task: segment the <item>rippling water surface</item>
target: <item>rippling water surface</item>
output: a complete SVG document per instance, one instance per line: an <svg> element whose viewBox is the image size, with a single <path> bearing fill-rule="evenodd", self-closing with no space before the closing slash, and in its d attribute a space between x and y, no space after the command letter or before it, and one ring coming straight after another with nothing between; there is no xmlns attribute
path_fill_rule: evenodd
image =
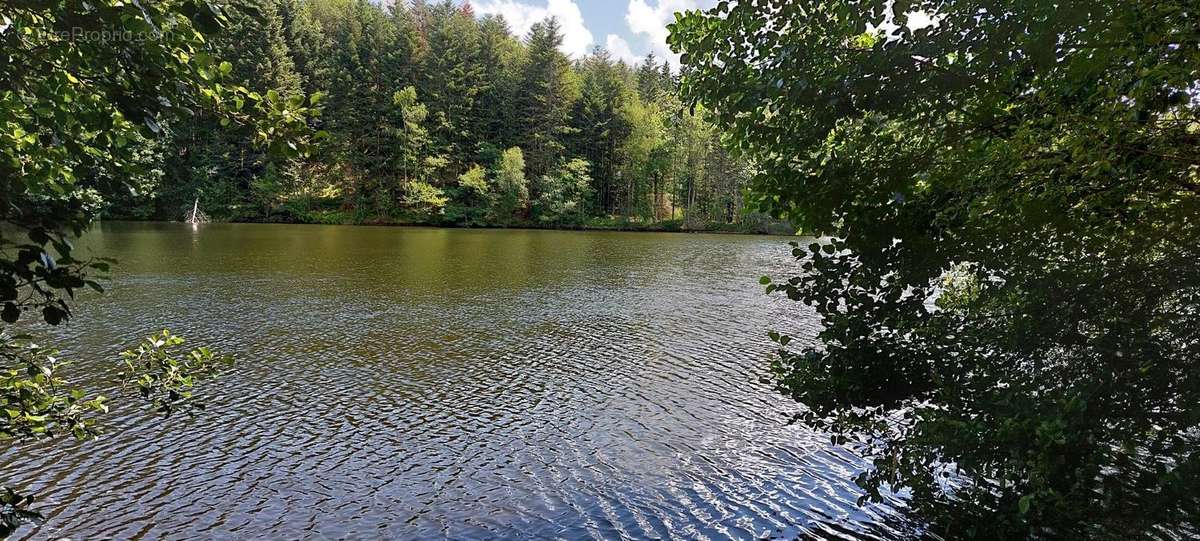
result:
<svg viewBox="0 0 1200 541"><path fill-rule="evenodd" d="M137 539L658 538L708 539L781 537L892 538L904 533L892 507L856 507L857 493L848 478L863 465L819 434L784 423L795 407L760 380L772 348L764 333L769 327L811 337L815 323L801 305L763 295L756 277L791 269L786 238L670 234L259 225L106 224L88 235L81 248L121 260L108 295L85 299L66 328L36 330L63 343L80 364L114 366L115 353L164 326L238 358L237 368L207 390L211 408L200 417L159 420L135 408L118 409L106 419L106 437L96 442L0 451L2 481L38 493L46 524L21 530L17 538Z"/></svg>

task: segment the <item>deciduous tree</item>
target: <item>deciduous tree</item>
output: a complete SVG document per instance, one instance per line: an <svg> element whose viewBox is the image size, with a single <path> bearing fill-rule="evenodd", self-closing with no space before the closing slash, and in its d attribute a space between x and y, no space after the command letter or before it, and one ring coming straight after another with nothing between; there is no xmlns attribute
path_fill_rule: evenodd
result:
<svg viewBox="0 0 1200 541"><path fill-rule="evenodd" d="M910 508L946 537L1015 538L1139 538L1194 527L1200 514L1198 432L1200 428L1200 196L1200 102L1196 98L1200 43L1194 2L1021 1L999 4L960 0L897 2L769 0L721 4L707 13L689 12L672 25L670 41L685 65L684 93L711 108L737 150L751 156L762 169L753 182L756 205L828 236L794 249L800 268L794 276L764 281L769 289L814 307L824 324L815 344L792 344L788 336L773 334L781 349L773 366L780 390L807 406L800 418L871 459L873 467L856 478L868 499L880 500L886 491L910 490Z"/></svg>

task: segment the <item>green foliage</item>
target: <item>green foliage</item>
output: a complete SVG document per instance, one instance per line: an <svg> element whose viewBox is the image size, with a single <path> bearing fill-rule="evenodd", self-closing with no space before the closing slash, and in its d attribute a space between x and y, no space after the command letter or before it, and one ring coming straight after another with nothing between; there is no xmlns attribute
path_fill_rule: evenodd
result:
<svg viewBox="0 0 1200 541"><path fill-rule="evenodd" d="M419 212L430 214L438 213L447 204L448 200L442 190L428 183L419 181L409 182L406 188L406 193L404 199L404 203L409 207L415 209Z"/></svg>
<svg viewBox="0 0 1200 541"><path fill-rule="evenodd" d="M474 137L478 140L477 146L489 145L495 148L503 148L514 143L518 129L513 112L514 102L518 95L518 69L525 52L522 44L512 36L504 19L498 16L487 16L480 20L480 41L477 60L480 69L478 97L476 101ZM490 161L486 155L479 153L475 158L485 163Z"/></svg>
<svg viewBox="0 0 1200 541"><path fill-rule="evenodd" d="M190 413L204 408L204 404L194 400L192 389L197 381L217 375L222 367L233 363L233 357L217 355L204 346L181 355L178 348L185 342L182 338L164 330L157 335L149 337L134 349L125 351L120 355L125 370L119 375L126 386L136 389L137 393L157 412L166 416L181 410Z"/></svg>
<svg viewBox="0 0 1200 541"><path fill-rule="evenodd" d="M285 188L277 167L273 164L268 164L262 176L254 179L251 183L251 192L254 198L262 206L264 219L270 220L275 203L283 192Z"/></svg>
<svg viewBox="0 0 1200 541"><path fill-rule="evenodd" d="M6 301L13 302L12 288L34 287L36 300L48 322L55 323L68 315L64 305L47 313L45 306L56 304L50 293L58 289L69 295L84 284L62 232L78 233L95 217L104 198L125 182L136 181L129 189L146 191L143 181L157 158L144 152L148 143L169 137L170 127L202 111L247 134L246 143L269 149L273 156L296 158L307 155L313 134L307 125L319 97L283 96L273 89L260 92L229 82L235 67L214 55L208 38L218 34L232 19L222 5L199 1L178 1L141 6L122 2L53 2L12 4L4 12L0 69L0 161L0 220L26 232L31 244L18 245L7 239L0 267L0 284L7 287ZM233 11L263 15L253 5ZM58 254L57 260L48 253L51 244Z"/></svg>
<svg viewBox="0 0 1200 541"><path fill-rule="evenodd" d="M574 152L588 160L593 166L591 173L596 194L593 210L613 213L626 207L622 198L624 193L621 172L623 157L621 153L632 129L623 113L628 104L638 99L628 67L613 60L607 52L600 50L581 61L579 69L581 76L581 96L577 103L573 117L574 137Z"/></svg>
<svg viewBox="0 0 1200 541"><path fill-rule="evenodd" d="M650 216L654 215L653 203L644 189L650 186L646 183L637 183L636 179L648 178L656 180L663 174L662 169L664 165L661 152L665 134L663 117L655 102L630 101L620 111L625 124L630 127L630 132L621 148L623 162L620 171L627 184L624 188L627 206L624 210L628 215Z"/></svg>
<svg viewBox="0 0 1200 541"><path fill-rule="evenodd" d="M84 391L70 388L60 372L70 363L58 359L58 351L38 346L26 336L11 336L0 333L0 440L30 441L68 433L78 439L93 437L96 433L91 413L108 411L103 395L87 399Z"/></svg>
<svg viewBox="0 0 1200 541"><path fill-rule="evenodd" d="M551 18L533 25L528 37L528 57L523 74L517 112L520 116L521 136L521 145L525 152L528 163L528 172L531 178L540 178L564 158L566 149L563 141L571 134L570 117L575 102L579 96L579 84L569 60L559 49L563 40L561 28L556 19Z"/></svg>
<svg viewBox="0 0 1200 541"><path fill-rule="evenodd" d="M146 172L137 145L163 132L162 122L186 111L185 107L208 107L256 133L252 139L281 155L299 155L308 151L304 148L305 120L312 110L295 100L284 100L273 91L263 94L217 82L230 69L205 52L203 34L183 12L159 6L132 14L133 7L123 5L93 14L88 6L67 5L23 6L6 13L4 62L0 62L0 76L9 83L0 93L0 219L27 233L28 243L12 241L12 229L0 238L0 300L5 301L4 320L11 323L24 311L37 308L48 323L55 324L69 316L69 308L59 292L71 296L83 286L99 287L83 271L105 267L108 262L79 262L71 257L71 246L62 230L77 233L98 213L103 194L83 183L97 179L138 179ZM69 40L56 31L56 21L80 16L96 26L93 31L150 33L159 37L140 44L117 40ZM225 18L220 10L214 7L196 20L217 25ZM34 294L18 301L17 291L29 287ZM162 79L177 80L178 84L160 84ZM40 66L61 66L49 70Z"/></svg>
<svg viewBox="0 0 1200 541"><path fill-rule="evenodd" d="M175 178L181 156L186 158L197 133L225 129L237 134L238 154L260 165L310 157L310 144L324 135L309 129L322 95L283 94L275 88L247 88L235 78L266 78L288 87L286 60L277 53L241 72L222 58L218 35L253 20L279 21L266 4L227 4L197 0L153 2L65 1L8 3L0 11L0 304L0 319L10 326L32 311L49 325L59 325L71 317L71 301L82 288L104 291L97 281L108 273L111 259L76 259L70 237L80 235L106 206L142 206ZM84 439L95 435L91 414L105 409L106 401L69 387L55 352L0 331L0 438L10 445L66 433ZM135 381L158 410L167 411L188 403L193 377L209 374L210 352L202 350L178 361L162 351L148 352ZM0 495L0 537L37 515L28 509L31 498L6 489ZM204 156L220 156L231 151L227 140L206 149ZM227 165L230 161L203 164L204 176ZM239 183L237 192L243 195L250 185Z"/></svg>
<svg viewBox="0 0 1200 541"><path fill-rule="evenodd" d="M586 204L591 198L591 186L592 180L589 174L590 164L584 160L576 159L562 165L555 171L541 178L541 192L533 205L533 215L540 224L568 225L577 225L583 223L587 216Z"/></svg>
<svg viewBox="0 0 1200 541"><path fill-rule="evenodd" d="M300 208L291 213L296 221L313 224L336 225L351 224L356 223L356 219L352 213L346 210L321 208L315 209Z"/></svg>
<svg viewBox="0 0 1200 541"><path fill-rule="evenodd" d="M472 196L485 200L490 196L490 188L488 183L486 171L480 165L473 165L470 169L459 177L459 185L468 191Z"/></svg>
<svg viewBox="0 0 1200 541"><path fill-rule="evenodd" d="M661 100L674 92L674 85L668 64L664 61L661 65L657 63L657 59L651 51L638 67L636 74L637 91L642 100L646 102L655 102Z"/></svg>
<svg viewBox="0 0 1200 541"><path fill-rule="evenodd" d="M69 435L78 440L90 440L101 434L94 416L108 412L111 400L103 396L90 397L85 390L72 386L62 373L71 363L59 360L57 350L36 345L29 336L12 336L0 331L0 441L7 445L17 445ZM122 352L121 358L124 368L121 377L127 387L135 388L138 395L156 412L165 416L179 410L193 412L205 406L193 396L192 389L198 380L214 376L221 365L232 363L231 357L217 355L203 347L180 356L176 350L184 341L164 330L160 334L150 337L135 349ZM41 514L29 508L35 499L6 487L0 491L0 537L6 537L21 525L42 520Z"/></svg>
<svg viewBox="0 0 1200 541"><path fill-rule="evenodd" d="M69 318L72 312L68 300L85 287L102 292L103 288L97 280L106 276L112 260L106 258L78 260L73 256L73 244L69 241L70 233L65 233L39 226L30 226L25 235L26 242L0 234L0 300L4 301L0 313L0 320L7 324L16 323L26 312L36 312L47 324L56 325ZM25 217L52 223L59 217L53 215L41 217L37 214L55 212L54 208L41 208L32 205L24 209ZM69 219L82 221L85 217L72 217ZM17 228L25 224L17 221Z"/></svg>
<svg viewBox="0 0 1200 541"><path fill-rule="evenodd" d="M397 142L394 158L398 162L394 168L399 171L401 180L405 183L426 178L429 171L427 151L431 141L424 124L428 116L428 111L424 104L419 102L416 89L411 85L393 94L393 102L398 112L400 121L395 131Z"/></svg>
<svg viewBox="0 0 1200 541"><path fill-rule="evenodd" d="M92 438L98 433L93 414L107 412L106 398L102 396L89 398L83 390L70 387L60 372L70 363L59 360L57 351L36 345L26 336L12 336L0 331L0 441L7 445L46 439L62 434L69 434L78 439ZM0 489L0 537L6 537L19 526L42 519L41 515L29 508L34 501L33 495L19 494L7 486Z"/></svg>
<svg viewBox="0 0 1200 541"><path fill-rule="evenodd" d="M422 89L430 108L432 131L436 140L437 153L447 155L457 164L466 164L474 150L473 126L477 104L476 99L483 89L482 66L477 60L480 53L480 29L473 17L447 2L427 7L425 34L427 48L422 59Z"/></svg>
<svg viewBox="0 0 1200 541"><path fill-rule="evenodd" d="M505 224L510 223L518 213L523 212L529 203L529 192L526 181L524 156L521 148L513 147L504 151L500 160L496 165L494 174L495 182L495 194L493 198L493 211L498 222Z"/></svg>
<svg viewBox="0 0 1200 541"><path fill-rule="evenodd" d="M249 143L269 148L275 155L297 157L308 153L308 119L315 111L305 102L284 98L274 91L260 93L225 81L233 67L210 54L205 36L218 31L229 20L220 6L203 2L156 3L147 7L117 2L102 9L89 3L53 2L12 4L5 12L0 52L0 149L0 219L11 226L0 238L0 300L5 301L5 321L13 321L20 312L35 308L53 325L70 315L60 292L72 297L74 290L89 284L83 272L89 266L72 259L64 231L78 234L100 210L108 193L142 189L152 157L142 152L144 142L164 137L171 123L202 109L220 117L222 122L247 131ZM30 286L36 294L19 302L15 290ZM59 30L63 26L75 26L84 38L75 39ZM24 231L30 243L12 241Z"/></svg>
<svg viewBox="0 0 1200 541"><path fill-rule="evenodd" d="M540 199L543 178L553 178L560 165L580 158L592 164L588 213L627 214L652 221L683 219L687 229L740 222L748 165L721 149L707 116L689 113L676 96L676 82L667 64L652 56L631 67L601 49L574 62L561 53L562 29L552 18L538 23L527 36L513 36L503 17L476 17L470 8L451 2L373 2L369 0L236 0L216 5L222 32L202 33L204 42L189 44L185 66L212 64L211 88L224 108L185 103L191 113L158 115L159 132L148 137L135 119L124 139L128 153L120 170L89 168L82 183L96 196L79 202L100 206L109 217L180 220L196 201L206 214L218 221L309 221L348 218L350 222L422 221L474 225L509 224L535 219L530 212L494 213L493 201L458 185L457 179L475 164L495 164L503 148L523 147L531 203ZM230 116L240 101L245 112L262 110L263 124L289 123L297 103L322 144L310 153L302 144L293 152L286 137ZM447 200L442 213L411 207L409 182L422 182L442 191ZM240 95L240 88L256 90L265 105ZM336 199L338 210L313 208ZM311 118L316 107L325 111L319 119Z"/></svg>
<svg viewBox="0 0 1200 541"><path fill-rule="evenodd" d="M820 242L793 248L802 272L766 287L815 308L824 323L815 346L789 346L790 337L771 333L781 347L773 366L780 390L808 407L800 419L872 460L874 467L855 478L869 500L881 500L885 490L910 490L910 508L946 537L1009 538L1135 538L1195 525L1200 509L1195 487L1200 485L1200 364L1196 363L1200 309L1200 183L1200 103L1195 99L1199 36L1192 2L1011 2L985 9L971 1L884 2L768 0L720 4L710 12L682 14L671 28L671 45L683 54L685 95L704 104L730 136L729 146L757 164L753 205L827 236ZM907 27L913 11L932 16L936 25ZM891 17L897 27L885 34L883 22Z"/></svg>

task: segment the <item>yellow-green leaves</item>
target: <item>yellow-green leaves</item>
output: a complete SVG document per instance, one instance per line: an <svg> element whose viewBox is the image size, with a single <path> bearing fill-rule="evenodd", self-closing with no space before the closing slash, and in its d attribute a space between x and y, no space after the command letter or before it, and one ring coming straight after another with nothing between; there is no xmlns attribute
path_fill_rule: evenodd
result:
<svg viewBox="0 0 1200 541"><path fill-rule="evenodd" d="M68 382L59 374L68 363L57 358L57 351L41 347L30 341L28 337L0 334L0 441L13 440L19 442L61 435L71 435L80 439L92 438L97 434L93 413L107 412L106 400L103 396L87 399L84 391L70 388Z"/></svg>
<svg viewBox="0 0 1200 541"><path fill-rule="evenodd" d="M185 340L164 329L161 333L146 338L137 348L123 352L121 357L125 370L120 374L125 385L136 389L138 393L156 412L166 415L182 410L191 413L204 407L203 403L194 400L192 390L196 383L202 379L214 376L223 368L233 362L233 357L215 354L205 346L185 353L179 350Z"/></svg>

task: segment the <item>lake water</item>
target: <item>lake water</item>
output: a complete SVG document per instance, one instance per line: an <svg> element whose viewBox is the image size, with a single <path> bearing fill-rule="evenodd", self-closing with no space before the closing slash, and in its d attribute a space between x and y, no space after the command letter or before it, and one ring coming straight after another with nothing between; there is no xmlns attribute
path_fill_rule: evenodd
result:
<svg viewBox="0 0 1200 541"><path fill-rule="evenodd" d="M817 325L804 306L764 294L756 278L793 269L786 238L722 235L219 224L206 225L105 223L80 242L81 249L120 259L108 295L84 298L68 326L34 330L63 344L82 365L115 367L115 354L163 327L238 358L236 368L205 390L210 409L198 417L161 420L128 405L105 418L105 438L80 445L35 446L0 451L0 481L38 493L46 524L20 530L15 538L136 539L340 539L629 538L744 539L770 537L895 538L907 532L892 506L856 507L857 490L848 479L864 465L820 434L785 422L798 408L762 381L773 348L765 333L772 328L812 337Z"/></svg>

